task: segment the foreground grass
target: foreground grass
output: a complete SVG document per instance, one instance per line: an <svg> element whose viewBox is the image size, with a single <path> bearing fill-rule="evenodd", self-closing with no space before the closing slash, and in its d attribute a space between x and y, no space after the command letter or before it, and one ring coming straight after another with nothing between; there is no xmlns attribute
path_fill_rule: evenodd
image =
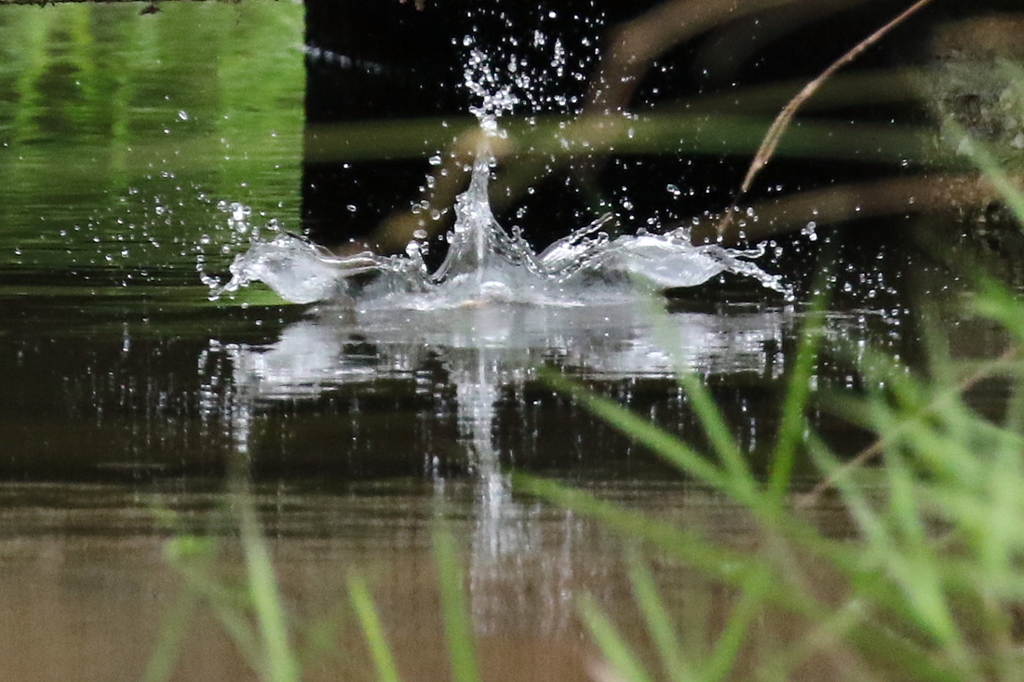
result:
<svg viewBox="0 0 1024 682"><path fill-rule="evenodd" d="M619 680L654 680L657 667L672 680L764 679L787 680L810 666L819 671L812 679L947 680L1020 680L1024 661L1015 621L1024 593L1024 533L1018 521L1024 513L1024 404L1016 349L1024 338L1024 307L1004 290L991 285L978 293L976 309L1008 323L1014 350L986 368L985 376L1009 382L1011 395L1003 423L993 423L974 412L959 390L956 365L943 356L933 357L929 377L917 376L890 358L876 356L861 365L864 392L841 396L842 411L878 436L874 451L883 465L869 471L843 463L803 418L811 394L805 389L813 367L816 333L807 329L783 411L772 470L766 482L751 473L702 384L688 376L681 380L704 424L713 452L700 452L662 432L612 402L569 385L563 387L618 428L651 448L689 477L719 491L749 511L760 539L754 550L743 551L683 528L667 525L547 481L520 477L521 488L600 520L695 569L732 594L724 625L684 624L707 629L700 647L681 647L675 633L682 624L669 622L642 564L631 575L637 607L647 625L647 636L657 660L645 660L605 617L587 602L583 616ZM838 500L856 528L856 538L833 538L820 531L804 512L826 494ZM813 459L824 483L807 497L789 493L789 475L797 450ZM786 634L765 645L764 619L787 623Z"/></svg>

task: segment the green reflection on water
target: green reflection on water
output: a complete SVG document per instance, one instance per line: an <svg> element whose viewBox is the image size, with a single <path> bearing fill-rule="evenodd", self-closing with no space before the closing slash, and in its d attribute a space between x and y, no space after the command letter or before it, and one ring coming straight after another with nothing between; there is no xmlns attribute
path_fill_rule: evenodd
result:
<svg viewBox="0 0 1024 682"><path fill-rule="evenodd" d="M0 292L50 294L55 286L65 291L84 285L101 293L129 284L201 286L194 267L198 245L209 255L213 269L221 269L230 257L220 249L245 237L229 234L217 201L239 201L253 207L253 223L259 225L274 217L293 230L298 220L304 80L302 52L303 10L301 4L277 2L230 5L218 3L168 3L156 14L140 16L138 6L89 4L44 7L0 6Z"/></svg>

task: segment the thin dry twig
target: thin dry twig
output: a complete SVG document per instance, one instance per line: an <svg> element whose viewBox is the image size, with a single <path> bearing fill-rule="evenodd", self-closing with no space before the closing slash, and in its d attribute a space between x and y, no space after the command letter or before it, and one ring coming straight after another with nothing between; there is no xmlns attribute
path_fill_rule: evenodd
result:
<svg viewBox="0 0 1024 682"><path fill-rule="evenodd" d="M746 194L760 170L765 166L773 155L783 135L788 128L797 111L832 75L855 59L889 32L933 0L918 0L916 2L855 46L830 65L817 77L805 85L801 90L779 113L768 130L757 151L738 192L732 204L734 207L742 195ZM734 212L730 207L719 227L719 232L723 232L731 221Z"/></svg>
<svg viewBox="0 0 1024 682"><path fill-rule="evenodd" d="M655 6L638 17L615 27L608 37L608 48L605 52L596 77L591 80L584 115L615 115L626 109L638 84L654 59L671 48L707 30L731 20L763 11L800 2L815 2L813 0L710 0L704 3L691 0L669 0ZM830 0L836 9L866 0Z"/></svg>

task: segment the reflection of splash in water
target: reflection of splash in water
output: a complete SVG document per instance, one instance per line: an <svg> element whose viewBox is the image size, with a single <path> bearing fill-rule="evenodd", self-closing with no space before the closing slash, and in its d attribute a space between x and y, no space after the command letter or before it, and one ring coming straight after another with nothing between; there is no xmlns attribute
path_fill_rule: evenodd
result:
<svg viewBox="0 0 1024 682"><path fill-rule="evenodd" d="M415 444L424 454L422 474L434 478L437 514L447 513L445 462L464 464L471 475L450 490L472 490L471 530L464 539L469 551L468 578L472 612L479 629L496 631L515 613L538 614L540 629L549 631L565 626L571 594L568 587L588 579L574 555L581 545L581 525L568 514L554 535L540 519L536 503L516 496L505 468L522 451L535 450L539 436L528 432L499 446L496 429L509 427L499 416L522 418L532 401L521 388L536 378L536 366L551 361L572 375L615 381L634 377L669 378L679 369L723 376L737 373L776 377L783 372L782 339L792 331L793 313L788 308L752 310L729 308L715 314L692 312L665 314L657 322L647 307L624 301L590 306L536 306L500 303L435 310L382 308L370 309L323 305L285 327L276 341L270 344L217 346L230 375L209 378L231 383L229 414L238 452L266 452L258 440L268 432L257 425L283 405L305 404L296 411L309 417L322 397L342 394L361 386L368 395L389 390L380 386L405 382L444 400L444 411L454 408L456 433L443 429ZM327 407L322 420L302 421L315 434L341 416ZM422 408L428 419L447 420L437 410L440 403L430 400ZM529 599L509 602L508 594L525 594L537 589ZM432 373L439 378L424 385L421 378ZM552 538L556 538L560 549L552 550ZM355 412L349 419L367 419ZM539 607L536 595L546 595Z"/></svg>
<svg viewBox="0 0 1024 682"><path fill-rule="evenodd" d="M255 236L247 252L236 257L230 268L231 281L210 290L213 298L260 279L285 299L297 303L339 299L355 293L361 305L414 309L440 309L490 302L507 302L537 305L576 306L630 297L639 282L656 289L697 286L725 272L753 278L769 289L789 294L779 277L766 273L750 260L761 255L761 249L737 250L714 245L693 246L687 229L680 228L664 234L639 233L610 239L599 222L575 231L538 254L516 230L510 235L492 217L487 191L492 156L485 149L475 161L469 188L457 198L456 224L448 236L449 250L443 264L432 273L427 270L418 242L410 243L405 256L382 256L367 252L341 258L296 236L280 234L268 241ZM370 285L355 287L354 278L364 279L374 274Z"/></svg>
<svg viewBox="0 0 1024 682"><path fill-rule="evenodd" d="M679 369L719 375L742 373L773 377L783 373L782 340L794 321L789 309L670 314L655 322L649 309L626 301L597 306L531 306L501 303L441 310L356 309L326 306L284 328L278 340L270 345L217 347L229 357L233 395L244 405L231 406L232 428L239 443L247 448L253 429L239 418L255 418L270 405L315 400L342 387L365 386L372 392L376 381L415 380L422 370L440 360L447 378L442 393L454 388L458 444L466 452L477 490L477 533L473 538L475 570L496 566L501 558L522 553L530 541L527 508L514 499L493 437L503 390L536 379L536 366L552 360L571 374L611 380L640 377L671 377Z"/></svg>

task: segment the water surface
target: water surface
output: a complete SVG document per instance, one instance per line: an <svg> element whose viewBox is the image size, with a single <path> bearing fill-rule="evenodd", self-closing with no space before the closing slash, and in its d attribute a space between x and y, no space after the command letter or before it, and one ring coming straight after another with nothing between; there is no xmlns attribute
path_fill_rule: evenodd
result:
<svg viewBox="0 0 1024 682"><path fill-rule="evenodd" d="M750 520L723 499L692 484L542 381L536 368L551 366L699 444L699 427L673 376L682 369L705 379L755 467L764 467L807 298L782 296L743 278L716 277L668 302L655 294L582 306L535 306L499 298L435 311L385 306L358 311L342 300L292 306L258 285L210 303L202 275L226 278L229 262L248 247L251 228L297 231L303 122L302 7L284 3L166 3L156 15L140 16L136 6L0 7L0 480L0 656L12 680L102 680L139 678L153 653L162 621L180 598L178 575L163 553L171 535L160 509L177 513L183 533L209 529L224 541L223 571L237 574L239 556L219 511L231 462L244 463L303 646L311 647L311 679L371 679L370 667L345 605L344 580L353 566L368 576L408 679L446 679L430 547L430 530L444 520L460 538L487 680L583 679L592 654L575 616L574 599L585 589L634 624L620 553L621 539L573 514L515 493L507 473L514 468L560 479L734 542L757 542ZM936 282L935 271L891 245L837 274L837 303L826 333L854 350L873 344L904 354L912 352L911 284ZM208 613L197 615L174 679L248 679L243 660ZM651 557L674 612L707 614L726 603L695 577L661 557ZM964 321L952 331L962 355L982 357L998 350L999 337ZM830 359L818 379L840 387L856 383L846 361ZM867 438L817 416L829 436L855 451ZM828 529L846 533L845 520L825 507L817 512Z"/></svg>

